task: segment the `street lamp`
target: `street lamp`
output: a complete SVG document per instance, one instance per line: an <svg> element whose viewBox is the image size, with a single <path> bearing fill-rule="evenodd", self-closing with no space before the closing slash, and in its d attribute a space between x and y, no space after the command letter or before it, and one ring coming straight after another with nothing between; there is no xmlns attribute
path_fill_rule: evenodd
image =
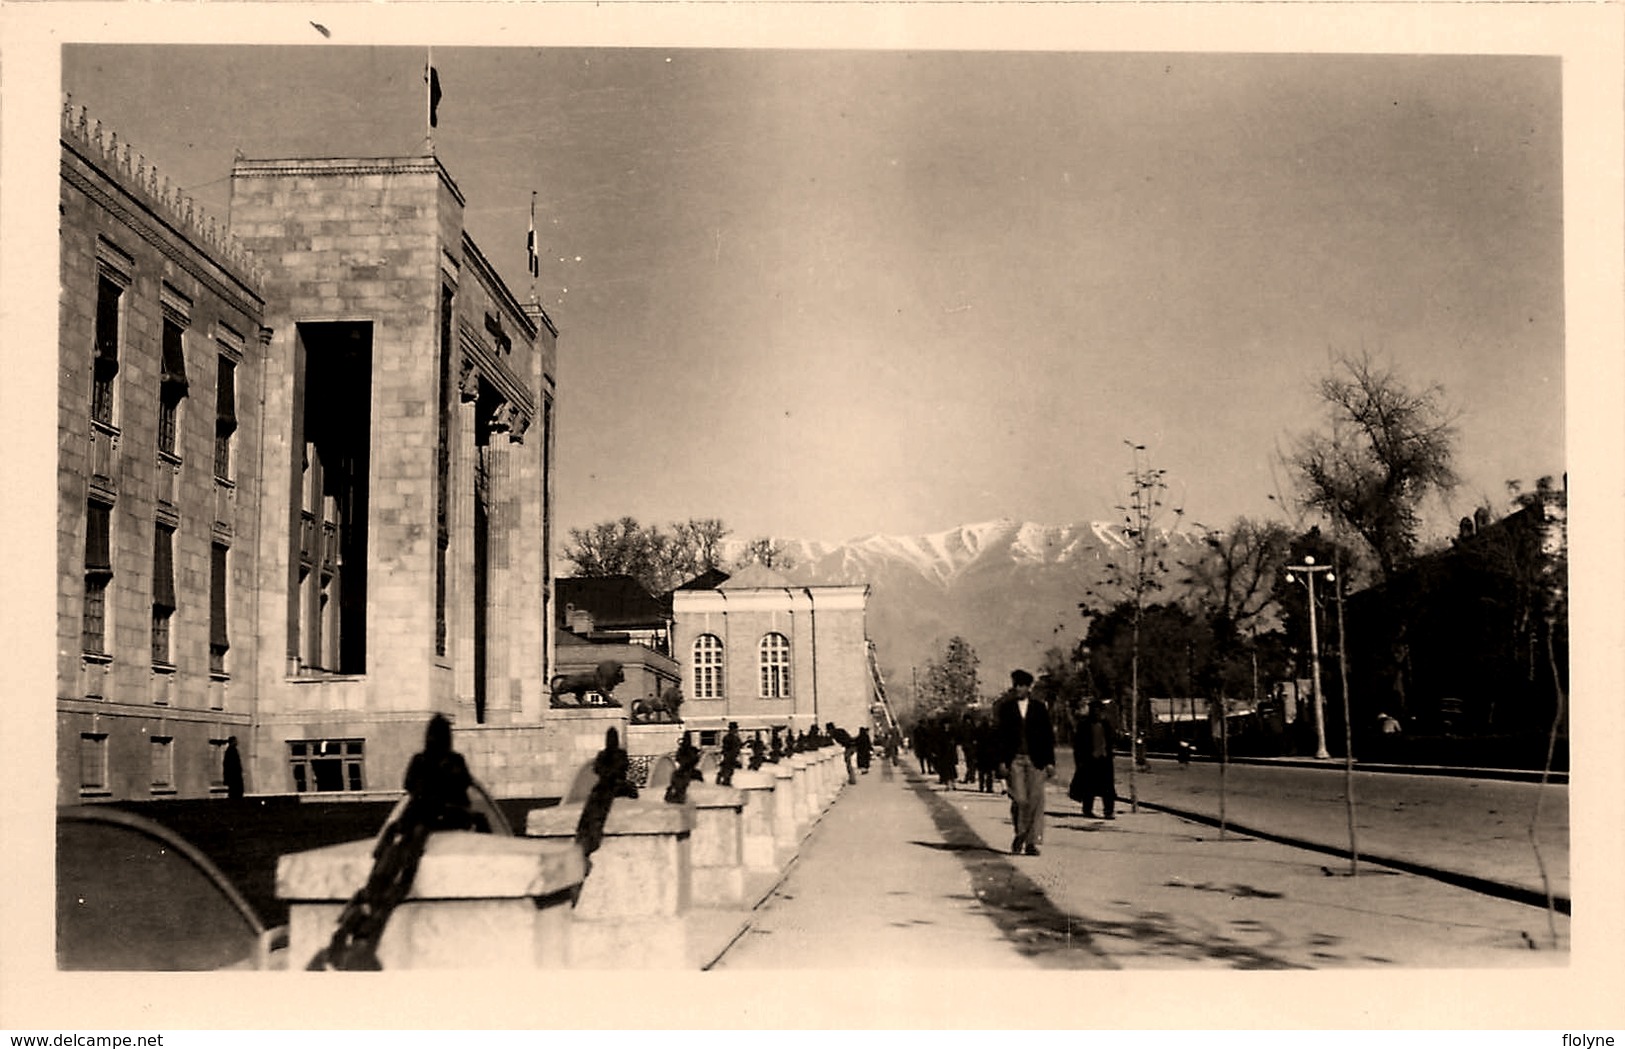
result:
<svg viewBox="0 0 1625 1049"><path fill-rule="evenodd" d="M1293 573L1302 573L1308 592L1312 679L1314 696L1314 712L1317 744L1316 759L1329 758L1326 742L1318 640L1317 617L1315 594L1315 573L1325 572L1327 582L1336 582L1329 565L1316 565L1313 555L1305 555L1303 564L1285 566L1289 569L1286 578L1288 582L1300 581Z"/></svg>

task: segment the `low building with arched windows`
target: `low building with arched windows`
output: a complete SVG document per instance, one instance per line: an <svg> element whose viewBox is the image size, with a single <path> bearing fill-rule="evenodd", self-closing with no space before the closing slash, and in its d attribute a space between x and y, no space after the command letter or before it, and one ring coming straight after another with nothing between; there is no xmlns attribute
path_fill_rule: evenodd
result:
<svg viewBox="0 0 1625 1049"><path fill-rule="evenodd" d="M875 688L869 667L866 616L869 585L801 585L758 563L724 579L711 575L672 592L672 653L683 669L683 724L704 734L736 721L744 732L781 725L800 731L830 722L853 733L869 723Z"/></svg>

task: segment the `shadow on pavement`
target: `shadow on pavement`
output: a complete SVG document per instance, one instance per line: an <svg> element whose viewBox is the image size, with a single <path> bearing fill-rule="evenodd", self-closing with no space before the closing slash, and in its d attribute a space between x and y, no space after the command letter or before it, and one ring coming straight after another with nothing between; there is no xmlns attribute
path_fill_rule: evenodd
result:
<svg viewBox="0 0 1625 1049"><path fill-rule="evenodd" d="M1020 953L1043 967L1072 969L1121 968L1114 958L1153 957L1186 961L1218 961L1239 969L1284 969L1304 967L1271 954L1267 948L1286 945L1282 936L1261 923L1249 922L1246 928L1229 929L1152 910L1139 911L1119 920L1085 919L1061 910L1047 896L1040 885L1015 865L1008 856L988 846L945 797L911 774L908 786L921 798L943 838L943 844L914 843L957 853L972 880L976 897L989 917Z"/></svg>

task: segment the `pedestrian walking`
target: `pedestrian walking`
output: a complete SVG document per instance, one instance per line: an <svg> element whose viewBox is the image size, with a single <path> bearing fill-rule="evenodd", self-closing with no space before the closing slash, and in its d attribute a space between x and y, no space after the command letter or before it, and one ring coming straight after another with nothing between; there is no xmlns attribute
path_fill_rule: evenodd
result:
<svg viewBox="0 0 1625 1049"><path fill-rule="evenodd" d="M857 783L857 778L855 767L855 759L857 750L855 738L843 728L839 728L832 722L828 722L826 726L829 738L842 746L844 762L849 785Z"/></svg>
<svg viewBox="0 0 1625 1049"><path fill-rule="evenodd" d="M233 735L228 738L222 761L222 778L230 800L239 800L244 796L245 788L243 766L237 743L237 738Z"/></svg>
<svg viewBox="0 0 1625 1049"><path fill-rule="evenodd" d="M873 745L867 726L861 726L855 743L857 762L860 774L867 774L870 769L872 759Z"/></svg>
<svg viewBox="0 0 1625 1049"><path fill-rule="evenodd" d="M1080 803L1084 817L1095 818L1094 800L1100 797L1105 820L1115 819L1114 755L1116 744L1116 729L1099 698L1090 699L1086 714L1078 722L1074 734L1075 773L1068 792L1071 799Z"/></svg>
<svg viewBox="0 0 1625 1049"><path fill-rule="evenodd" d="M992 718L985 715L979 719L976 737L976 749L979 792L994 793L999 761L999 749L996 725Z"/></svg>
<svg viewBox="0 0 1625 1049"><path fill-rule="evenodd" d="M1038 855L1044 829L1044 799L1046 783L1055 772L1054 730L1048 709L1043 700L1032 696L1033 676L1022 668L1011 673L1012 689L996 708L1000 754L1000 770L1011 798L1011 814L1015 832L1011 847L1012 854Z"/></svg>

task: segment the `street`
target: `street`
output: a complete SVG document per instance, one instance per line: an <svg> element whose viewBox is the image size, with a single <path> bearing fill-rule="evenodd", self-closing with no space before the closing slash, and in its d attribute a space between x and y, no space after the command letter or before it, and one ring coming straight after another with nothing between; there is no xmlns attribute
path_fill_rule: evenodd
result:
<svg viewBox="0 0 1625 1049"><path fill-rule="evenodd" d="M1540 868L1527 834L1538 796L1541 808L1538 840L1555 896L1569 894L1569 815L1568 786L1456 777L1356 772L1354 777L1355 833L1361 855L1394 857L1543 893ZM1224 771L1225 819L1265 833L1347 850L1349 839L1344 799L1345 773L1341 762L1333 759L1323 768L1232 763ZM1140 800L1216 818L1219 814L1220 767L1215 763L1196 762L1184 767L1171 760L1152 759L1150 772L1137 773L1136 786ZM1120 759L1117 775L1118 794L1128 796L1127 761Z"/></svg>

